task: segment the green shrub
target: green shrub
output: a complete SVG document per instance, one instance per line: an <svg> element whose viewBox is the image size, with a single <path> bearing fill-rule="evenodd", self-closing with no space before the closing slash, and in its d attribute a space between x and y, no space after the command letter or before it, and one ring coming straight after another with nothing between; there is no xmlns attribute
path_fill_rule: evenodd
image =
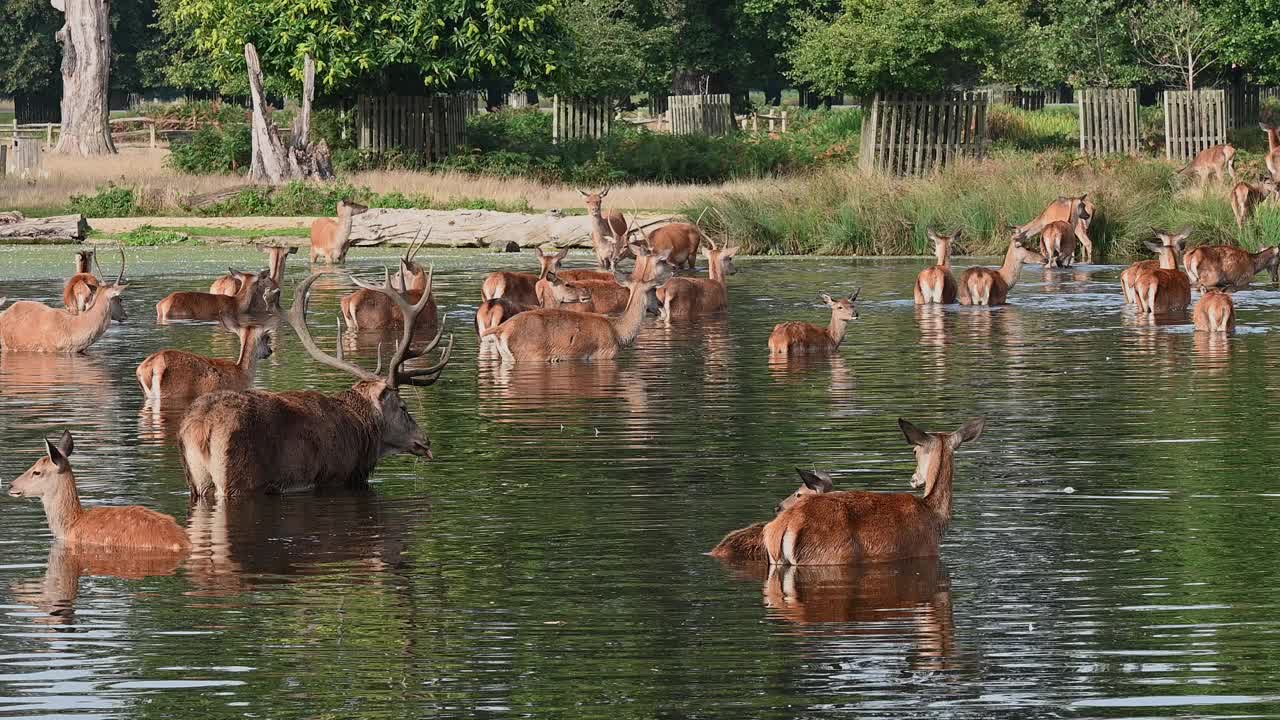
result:
<svg viewBox="0 0 1280 720"><path fill-rule="evenodd" d="M206 126L197 131L189 140L171 142L169 165L178 171L193 174L214 174L236 172L247 168L251 160L252 144L250 127L243 125L236 125L223 128Z"/></svg>
<svg viewBox="0 0 1280 720"><path fill-rule="evenodd" d="M71 195L68 207L72 213L78 213L90 217L128 217L140 213L134 189L126 187L119 187L111 183L97 187L97 194L90 196Z"/></svg>
<svg viewBox="0 0 1280 720"><path fill-rule="evenodd" d="M323 139L335 154L335 167L336 165L336 153L341 150L354 149L355 145L356 131L353 112L343 113L336 109L330 108L324 108L313 111L311 129L313 138L317 140Z"/></svg>
<svg viewBox="0 0 1280 720"><path fill-rule="evenodd" d="M123 233L117 236L122 243L129 246L142 246L149 247L173 245L186 243L203 244L202 240L194 238L187 234L158 228L148 225L143 225L133 230Z"/></svg>

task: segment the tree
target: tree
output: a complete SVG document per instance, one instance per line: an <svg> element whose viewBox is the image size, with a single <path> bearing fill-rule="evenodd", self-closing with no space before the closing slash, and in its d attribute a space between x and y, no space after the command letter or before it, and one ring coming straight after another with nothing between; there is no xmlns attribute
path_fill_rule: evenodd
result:
<svg viewBox="0 0 1280 720"><path fill-rule="evenodd" d="M1199 6L1206 23L1214 28L1217 36L1221 41L1218 51L1219 62L1236 66L1247 70L1252 80L1261 84L1280 84L1280 54L1275 51L1280 45L1280 0L1204 0Z"/></svg>
<svg viewBox="0 0 1280 720"><path fill-rule="evenodd" d="M108 95L111 61L111 24L109 16L110 0L51 0L53 7L64 14L65 21L54 37L63 45L62 73L63 91L61 106L61 131L54 153L83 155L112 154L116 151L110 135Z"/></svg>
<svg viewBox="0 0 1280 720"><path fill-rule="evenodd" d="M1187 91L1195 90L1196 78L1217 61L1223 42L1218 29L1204 20L1199 11L1189 0L1155 0L1151 3L1134 9L1128 17L1130 34L1141 62L1149 68L1153 76L1183 85Z"/></svg>
<svg viewBox="0 0 1280 720"><path fill-rule="evenodd" d="M569 0L558 13L558 20L567 32L568 45L561 53L561 71L546 88L565 95L621 97L670 85L671 68L661 63L662 49L670 45L674 34L671 26L646 20L637 5L629 0Z"/></svg>
<svg viewBox="0 0 1280 720"><path fill-rule="evenodd" d="M60 24L58 15L47 0L5 0L0 6L0 96L38 91L48 88L57 74L59 50L53 37Z"/></svg>
<svg viewBox="0 0 1280 720"><path fill-rule="evenodd" d="M1130 10L1135 0L1052 0L1045 8L1049 22L1042 35L1043 47L1051 67L1050 74L1077 87L1128 87L1148 79L1148 73L1138 62L1123 19Z"/></svg>

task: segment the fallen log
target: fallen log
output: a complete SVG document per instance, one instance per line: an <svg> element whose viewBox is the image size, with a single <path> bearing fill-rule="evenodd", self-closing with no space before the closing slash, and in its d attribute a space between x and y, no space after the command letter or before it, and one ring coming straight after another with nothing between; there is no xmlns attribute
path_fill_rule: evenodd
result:
<svg viewBox="0 0 1280 720"><path fill-rule="evenodd" d="M383 245L409 245L420 229L432 229L424 244L428 247L471 248L504 248L513 243L522 248L538 247L549 244L559 247L591 247L590 219L585 216L564 216L554 210L538 215L481 210L428 210L372 208L365 213L355 216L350 237L355 245L365 247ZM670 217L642 218L641 224L648 226L675 219Z"/></svg>
<svg viewBox="0 0 1280 720"><path fill-rule="evenodd" d="M89 228L86 218L81 214L29 219L14 223L0 224L0 244L77 244L83 242L88 232Z"/></svg>

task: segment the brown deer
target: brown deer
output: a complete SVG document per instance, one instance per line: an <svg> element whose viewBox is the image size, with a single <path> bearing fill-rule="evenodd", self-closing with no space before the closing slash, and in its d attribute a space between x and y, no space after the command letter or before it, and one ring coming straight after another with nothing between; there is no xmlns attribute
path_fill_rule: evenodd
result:
<svg viewBox="0 0 1280 720"><path fill-rule="evenodd" d="M1010 241L1003 264L998 270L984 267L973 267L963 271L958 284L958 300L963 305L985 305L994 306L1007 304L1007 294L1016 283L1019 277L1024 263L1044 264L1045 260L1044 256L1021 245L1017 231Z"/></svg>
<svg viewBox="0 0 1280 720"><path fill-rule="evenodd" d="M91 266L95 259L96 252L92 250L81 250L77 252L76 273L64 284L63 297L64 308L69 312L76 314L86 309L92 304L94 295L98 289L99 285L98 279L93 273Z"/></svg>
<svg viewBox="0 0 1280 720"><path fill-rule="evenodd" d="M505 362L526 361L555 361L575 359L604 359L616 357L622 348L630 346L639 334L655 289L670 279L672 270L667 253L639 257L630 277L618 272L618 282L628 287L630 294L627 306L623 314L617 317L560 310L538 309L523 312L497 326L486 329L481 337L495 337L497 349Z"/></svg>
<svg viewBox="0 0 1280 720"><path fill-rule="evenodd" d="M476 319L476 329L484 346L494 342L492 336L485 336L483 331L497 326L519 313L538 308L551 309L571 309L563 307L568 304L587 305L591 302L591 294L577 285L564 282L557 274L550 273L537 282L535 289L540 304L534 306L525 306L503 298L484 301L477 310Z"/></svg>
<svg viewBox="0 0 1280 720"><path fill-rule="evenodd" d="M848 323L859 318L855 303L860 292L860 288L847 298L835 299L825 293L821 295L822 300L831 310L831 319L828 327L824 328L811 323L801 322L788 322L777 324L768 339L768 347L771 355L796 355L810 353L828 353L837 350L845 337Z"/></svg>
<svg viewBox="0 0 1280 720"><path fill-rule="evenodd" d="M78 314L32 301L18 301L0 313L0 350L11 352L80 353L92 346L106 331L112 321L125 319L123 306L118 298L129 286L124 284L125 256L121 247L121 269L114 284L99 287L90 306Z"/></svg>
<svg viewBox="0 0 1280 720"><path fill-rule="evenodd" d="M913 487L925 486L922 498L909 493L885 493L850 491L817 494L802 498L765 525L764 542L771 565L846 565L864 561L884 561L937 556L940 541L951 520L955 451L962 443L976 440L984 430L985 419L975 418L964 423L957 431L949 433L927 433L901 418L899 425L908 442L913 445L917 463L912 482Z"/></svg>
<svg viewBox="0 0 1280 720"><path fill-rule="evenodd" d="M430 268L425 269L415 261L415 257L422 244L415 242L409 246L401 258L398 272L391 277L393 288L402 293L410 305L416 304L423 294L427 295L426 305L418 320L418 332L425 337L434 336L439 320L438 310L432 291L432 273ZM389 300L386 295L379 291L361 288L341 299L340 305L343 316L351 330L381 330L400 327L403 319L398 306ZM429 230L422 242L431 234Z"/></svg>
<svg viewBox="0 0 1280 720"><path fill-rule="evenodd" d="M45 440L46 456L41 458L23 475L12 482L8 493L14 497L37 497L41 499L50 529L56 539L72 545L95 545L125 548L182 551L189 549L190 545L186 534L172 517L140 506L100 506L85 510L81 505L69 457L73 453L74 443L70 432L64 431L58 444Z"/></svg>
<svg viewBox="0 0 1280 720"><path fill-rule="evenodd" d="M489 274L482 283L481 292L482 300L505 298L520 305L535 306L539 304L535 287L538 280L550 273L558 273L560 264L568 253L568 248L563 249L556 253L544 253L541 248L535 248L534 252L540 264L539 274L535 275L528 273L502 271Z"/></svg>
<svg viewBox="0 0 1280 720"><path fill-rule="evenodd" d="M627 247L628 225L623 214L615 210L604 212L601 204L611 188L606 187L597 193L578 190L584 199L591 225L592 244L600 269L612 271L619 256L619 250Z"/></svg>
<svg viewBox="0 0 1280 720"><path fill-rule="evenodd" d="M1034 238L1050 223L1059 221L1068 222L1074 214L1081 220L1074 225L1074 231L1078 242L1085 250L1085 263L1092 263L1094 256L1092 243L1087 233L1095 213L1095 204L1088 200L1087 193L1075 197L1061 196L1055 201L1051 202L1041 214L1026 224L1011 227L1013 234L1020 240Z"/></svg>
<svg viewBox="0 0 1280 720"><path fill-rule="evenodd" d="M1091 218L1083 202L1071 203L1071 215L1067 221L1053 221L1044 226L1040 234L1042 255L1046 257L1045 268L1060 267L1065 268L1073 265L1078 238L1082 235L1087 237L1087 232L1083 229Z"/></svg>
<svg viewBox="0 0 1280 720"><path fill-rule="evenodd" d="M963 232L958 229L948 236L929 229L926 234L933 241L937 264L921 271L914 287L914 300L916 305L929 304L951 304L956 302L957 292L956 281L951 271L950 258L953 244Z"/></svg>
<svg viewBox="0 0 1280 720"><path fill-rule="evenodd" d="M1133 263L1121 273L1120 279L1126 303L1133 304L1137 302L1134 284L1139 273L1148 270L1159 269L1160 265L1159 260L1144 260ZM1185 241L1191 233L1191 229L1186 229L1178 233L1167 233L1156 231L1156 236L1161 240L1162 244L1172 247L1179 241Z"/></svg>
<svg viewBox="0 0 1280 720"><path fill-rule="evenodd" d="M707 555L733 561L767 562L768 555L763 544L763 531L768 522L757 522L752 525L729 532ZM832 476L826 472L796 468L802 482L797 490L780 501L775 508L775 515L787 509L804 497L810 495L831 492L833 488Z"/></svg>
<svg viewBox="0 0 1280 720"><path fill-rule="evenodd" d="M1195 328L1199 331L1230 333L1234 331L1235 325L1235 314L1234 303L1229 293L1216 288L1204 292L1194 308L1193 315Z"/></svg>
<svg viewBox="0 0 1280 720"><path fill-rule="evenodd" d="M267 300L268 307L272 312L279 311L279 291L282 287L284 276L284 270L288 256L297 252L297 247L291 247L271 245L262 248L268 255L268 276L264 291L264 296ZM232 269L229 274L217 278L210 286L209 293L230 296L236 295L240 287L240 274Z"/></svg>
<svg viewBox="0 0 1280 720"><path fill-rule="evenodd" d="M435 364L424 368L404 368L406 361L438 347L443 327L421 352L412 352L418 316L426 309L428 294L411 306L391 284L389 268L383 286L371 286L355 278L357 284L386 294L400 310L405 322L385 377L343 360L340 341L337 357L321 352L306 326L306 310L311 286L321 275L312 275L298 285L288 318L305 349L316 361L359 378L350 390L332 395L309 391L220 391L198 398L187 412L178 435L178 445L192 498L213 495L222 497L266 493L287 493L329 487L362 487L382 456L404 453L431 459L430 443L410 414L398 391L403 386L428 386L436 382L448 364L452 348L452 337Z"/></svg>
<svg viewBox="0 0 1280 720"><path fill-rule="evenodd" d="M721 248L709 243L710 247L704 247L703 252L708 258L708 278L674 277L656 291L656 296L661 308L661 319L668 324L674 319L690 319L727 310L728 301L726 277L737 272L732 261L740 248L734 247Z"/></svg>
<svg viewBox="0 0 1280 720"><path fill-rule="evenodd" d="M246 315L266 313L268 299L264 296L263 287L269 274L266 270L255 273L243 273L232 270L240 284L236 294L232 296L201 292L174 292L162 299L156 306L157 322L163 324L173 320L191 320L233 322Z"/></svg>
<svg viewBox="0 0 1280 720"><path fill-rule="evenodd" d="M1227 176L1235 181L1234 162L1236 150L1231 144L1222 144L1212 146L1197 153L1193 159L1178 172L1183 175L1194 175L1201 186L1215 178L1219 181L1225 181Z"/></svg>
<svg viewBox="0 0 1280 720"><path fill-rule="evenodd" d="M1267 247L1253 254L1235 246L1221 245L1202 245L1187 251L1183 259L1186 272L1192 284L1203 291L1215 287L1229 291L1237 291L1247 288L1259 272L1267 269L1272 283L1280 282L1280 246Z"/></svg>
<svg viewBox="0 0 1280 720"><path fill-rule="evenodd" d="M709 242L698 226L692 223L678 222L662 226L647 235L648 244L651 252L660 254L665 252L669 254L672 263L676 268L685 267L693 269L702 242Z"/></svg>
<svg viewBox="0 0 1280 720"><path fill-rule="evenodd" d="M257 362L270 357L273 351L271 330L261 326L246 324L235 328L240 341L240 352L237 361L206 357L181 350L167 349L152 354L138 365L135 374L147 402L158 410L164 400L188 401L209 393L221 390L247 390L252 384Z"/></svg>
<svg viewBox="0 0 1280 720"><path fill-rule="evenodd" d="M1269 178L1260 183L1239 182L1234 185L1230 193L1230 200L1234 216L1239 229L1243 230L1245 223L1252 218L1255 212L1257 205L1276 196L1277 192L1277 185L1275 181Z"/></svg>
<svg viewBox="0 0 1280 720"><path fill-rule="evenodd" d="M1149 315L1160 313L1177 313L1185 311L1191 300L1191 285L1187 274L1177 268L1177 256L1182 253L1185 241L1176 237L1170 245L1146 242L1147 247L1157 254L1159 259L1159 269L1143 269L1136 273L1134 280L1134 293L1139 313Z"/></svg>
<svg viewBox="0 0 1280 720"><path fill-rule="evenodd" d="M345 258L350 246L350 235L354 216L367 212L368 207L351 201L343 198L337 205L337 218L318 218L312 224L310 234L310 263L315 264L319 258L331 264L340 264L345 262Z"/></svg>
<svg viewBox="0 0 1280 720"><path fill-rule="evenodd" d="M1275 182L1280 182L1280 131L1275 127L1265 125L1260 123L1260 127L1263 129L1267 136L1268 144L1268 151L1264 158L1266 166L1271 177Z"/></svg>

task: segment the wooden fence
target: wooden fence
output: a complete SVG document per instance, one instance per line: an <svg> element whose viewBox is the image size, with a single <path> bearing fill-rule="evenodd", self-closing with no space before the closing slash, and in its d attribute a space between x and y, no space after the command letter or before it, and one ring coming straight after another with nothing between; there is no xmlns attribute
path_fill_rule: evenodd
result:
<svg viewBox="0 0 1280 720"><path fill-rule="evenodd" d="M394 148L414 151L435 160L442 159L466 144L466 118L475 112L477 96L358 96L356 110L356 133L358 149L379 152Z"/></svg>
<svg viewBox="0 0 1280 720"><path fill-rule="evenodd" d="M668 108L671 133L675 135L687 135L698 134L716 136L728 135L736 126L729 94L709 94L705 95L674 95L668 97Z"/></svg>
<svg viewBox="0 0 1280 720"><path fill-rule="evenodd" d="M1081 153L1094 156L1113 154L1123 154L1136 155L1139 151L1139 123L1137 90L1133 88L1119 89L1105 89L1091 88L1078 91L1078 103Z"/></svg>
<svg viewBox="0 0 1280 720"><path fill-rule="evenodd" d="M608 134L613 115L612 102L606 98L572 98L556 96L553 99L553 123L552 132L553 142L557 144L560 140L586 137L599 138Z"/></svg>
<svg viewBox="0 0 1280 720"><path fill-rule="evenodd" d="M1166 158L1178 161L1188 161L1201 151L1214 145L1227 143L1227 102L1225 92L1219 88L1191 91L1168 91L1164 92Z"/></svg>
<svg viewBox="0 0 1280 720"><path fill-rule="evenodd" d="M993 102L1001 103L1024 110L1032 111L1043 110L1046 104L1046 91L1040 90L1002 89L993 91Z"/></svg>
<svg viewBox="0 0 1280 720"><path fill-rule="evenodd" d="M985 153L988 136L987 118L991 93L948 92L936 95L925 95L892 92L876 94L864 119L859 164L861 171L908 175L918 175L948 164L961 157L982 157Z"/></svg>
<svg viewBox="0 0 1280 720"><path fill-rule="evenodd" d="M7 153L0 154L0 162L5 165L10 176L23 178L37 176L40 172L42 161L42 143L40 139L34 138L18 138L7 143ZM0 171L0 175L4 175L5 171Z"/></svg>

